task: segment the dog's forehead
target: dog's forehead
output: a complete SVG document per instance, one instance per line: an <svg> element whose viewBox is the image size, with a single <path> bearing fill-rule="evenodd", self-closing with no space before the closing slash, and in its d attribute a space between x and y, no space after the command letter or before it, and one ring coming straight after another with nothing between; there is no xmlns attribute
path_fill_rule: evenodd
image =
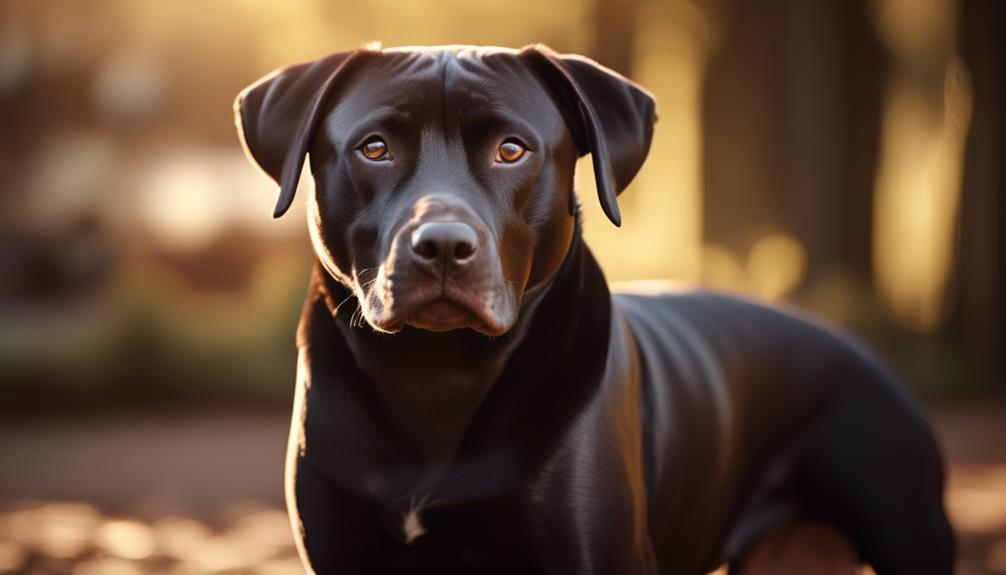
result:
<svg viewBox="0 0 1006 575"><path fill-rule="evenodd" d="M518 51L509 48L455 45L427 47L400 47L366 52L362 64L354 74L349 96L364 97L372 104L382 104L398 108L408 108L424 102L443 98L490 105L504 105L509 102L519 106L532 98L547 98L547 94L536 81L533 73Z"/></svg>

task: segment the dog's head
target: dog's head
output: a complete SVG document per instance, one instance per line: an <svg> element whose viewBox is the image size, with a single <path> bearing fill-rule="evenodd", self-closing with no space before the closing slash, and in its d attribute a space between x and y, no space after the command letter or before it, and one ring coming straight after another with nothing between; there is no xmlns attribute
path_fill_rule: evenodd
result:
<svg viewBox="0 0 1006 575"><path fill-rule="evenodd" d="M547 284L563 261L574 235L576 206L572 183L576 158L591 152L601 207L616 226L621 223L616 197L634 177L649 150L655 116L655 100L636 84L586 58L559 55L540 45L517 50L455 46L438 48L367 50L340 53L309 63L284 68L246 88L235 101L239 131L249 156L281 186L275 217L289 208L308 152L317 190L309 202L309 228L317 255L329 273L357 295L366 322L379 331L396 332L406 325L434 331L471 328L489 335L503 334L513 326L526 293Z"/></svg>

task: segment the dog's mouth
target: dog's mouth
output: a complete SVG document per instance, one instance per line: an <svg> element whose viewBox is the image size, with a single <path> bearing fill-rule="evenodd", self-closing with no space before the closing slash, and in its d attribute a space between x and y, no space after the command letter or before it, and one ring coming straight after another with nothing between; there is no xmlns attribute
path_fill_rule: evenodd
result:
<svg viewBox="0 0 1006 575"><path fill-rule="evenodd" d="M405 319L405 323L417 328L435 332L442 332L468 328L485 331L479 328L483 322L477 314L454 301L441 297L420 308Z"/></svg>
<svg viewBox="0 0 1006 575"><path fill-rule="evenodd" d="M388 288L395 282L387 282L388 289L373 289L363 299L363 316L376 330L387 333L397 333L407 325L432 332L443 332L465 329L470 329L488 336L498 336L508 332L514 321L513 306L506 303L509 298L500 289L477 293L457 287L449 286L432 289L428 286L404 287L394 290Z"/></svg>

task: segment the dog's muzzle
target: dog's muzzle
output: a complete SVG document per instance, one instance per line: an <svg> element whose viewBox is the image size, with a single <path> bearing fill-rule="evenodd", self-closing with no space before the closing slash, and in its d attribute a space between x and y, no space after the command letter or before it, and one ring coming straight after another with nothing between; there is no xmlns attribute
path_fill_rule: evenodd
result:
<svg viewBox="0 0 1006 575"><path fill-rule="evenodd" d="M379 331L395 332L407 325L431 331L446 331L469 328L490 335L500 335L510 329L516 317L516 297L503 277L500 260L493 236L477 216L461 201L427 196L417 201L411 212L411 216L394 235L388 254L380 268L377 279L362 297L364 317Z"/></svg>

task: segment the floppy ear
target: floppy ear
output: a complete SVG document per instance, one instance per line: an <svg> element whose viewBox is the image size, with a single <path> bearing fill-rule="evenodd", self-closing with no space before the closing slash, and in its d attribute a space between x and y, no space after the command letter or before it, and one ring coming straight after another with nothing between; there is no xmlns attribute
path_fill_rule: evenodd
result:
<svg viewBox="0 0 1006 575"><path fill-rule="evenodd" d="M621 218L616 197L632 180L644 162L651 143L656 116L654 97L640 86L617 73L585 57L574 55L561 55L542 45L525 47L521 53L529 59L539 76L558 101L576 142L580 156L591 152L599 198L603 211L616 226L620 226Z"/></svg>
<svg viewBox="0 0 1006 575"><path fill-rule="evenodd" d="M301 170L320 114L336 80L358 51L337 53L313 62L282 68L262 78L239 93L234 104L238 133L248 156L280 186L279 198L274 211L274 218L283 215L292 203Z"/></svg>

